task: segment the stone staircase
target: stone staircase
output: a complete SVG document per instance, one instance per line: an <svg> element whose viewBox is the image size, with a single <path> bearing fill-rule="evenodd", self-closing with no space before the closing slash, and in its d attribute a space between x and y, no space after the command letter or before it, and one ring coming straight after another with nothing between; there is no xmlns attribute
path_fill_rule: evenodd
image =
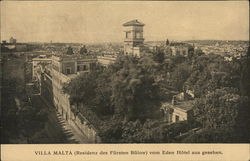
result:
<svg viewBox="0 0 250 161"><path fill-rule="evenodd" d="M63 129L63 131L65 135L66 136L68 141L69 141L69 143L73 144L77 144L81 142L73 133L72 130L68 124L63 118L61 114L57 112L57 116L59 124L60 124Z"/></svg>
<svg viewBox="0 0 250 161"><path fill-rule="evenodd" d="M58 112L57 111L57 116L59 124L60 124L63 129L63 131L67 138L69 142L69 143L73 144L86 143L91 143L91 141L87 139L87 137L81 132L80 131L77 127L73 126L68 123L67 122L67 121L63 119L62 115Z"/></svg>

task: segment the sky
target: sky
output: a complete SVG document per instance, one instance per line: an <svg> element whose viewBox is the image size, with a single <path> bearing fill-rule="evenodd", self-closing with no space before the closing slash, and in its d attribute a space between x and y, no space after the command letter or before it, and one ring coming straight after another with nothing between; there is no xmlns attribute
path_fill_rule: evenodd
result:
<svg viewBox="0 0 250 161"><path fill-rule="evenodd" d="M122 42L124 37L123 27L122 24L131 20L136 19L145 24L144 29L144 37L146 41L151 41L164 40L167 38L171 40L205 40L209 39L218 40L249 40L249 5L248 1L186 1L182 2L174 1L110 1L35 1L1 1L1 40L8 40L11 36L17 39L18 42L77 42L81 43L102 42Z"/></svg>

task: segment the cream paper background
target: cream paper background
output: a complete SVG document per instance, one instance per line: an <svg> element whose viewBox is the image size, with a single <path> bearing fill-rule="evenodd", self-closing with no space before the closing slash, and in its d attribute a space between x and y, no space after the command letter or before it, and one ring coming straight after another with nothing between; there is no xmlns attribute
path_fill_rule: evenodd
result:
<svg viewBox="0 0 250 161"><path fill-rule="evenodd" d="M70 145L60 144L46 145L43 144L39 145L1 145L1 155L2 161L150 161L203 161L249 161L250 157L249 156L250 151L249 144L92 144ZM220 155L73 155L35 155L35 151L51 151L52 154L54 150L55 151L70 151L73 153L76 151L94 151L98 152L102 151L106 151L108 152L113 150L118 151L129 151L133 150L146 151L175 151L179 150L194 151L220 151L224 154Z"/></svg>

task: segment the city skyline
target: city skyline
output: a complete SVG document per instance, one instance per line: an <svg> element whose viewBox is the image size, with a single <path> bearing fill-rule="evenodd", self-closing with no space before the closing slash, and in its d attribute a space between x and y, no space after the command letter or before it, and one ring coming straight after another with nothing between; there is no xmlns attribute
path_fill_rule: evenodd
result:
<svg viewBox="0 0 250 161"><path fill-rule="evenodd" d="M156 41L168 39L173 40L249 40L249 10L247 1L234 2L232 1L217 2L213 1L207 2L178 2L174 1L170 2L121 2L115 1L89 2L79 1L69 2L65 1L39 2L24 1L20 2L1 2L1 40L9 40L10 36L16 38L18 42L75 42L83 42L87 43L98 42L122 42L124 37L122 24L130 20L137 19L145 24L144 31L144 36L147 41Z"/></svg>

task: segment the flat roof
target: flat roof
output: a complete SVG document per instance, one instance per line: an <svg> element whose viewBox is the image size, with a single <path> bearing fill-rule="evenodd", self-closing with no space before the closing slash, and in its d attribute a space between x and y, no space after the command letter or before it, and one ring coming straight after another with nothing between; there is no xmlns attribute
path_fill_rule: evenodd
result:
<svg viewBox="0 0 250 161"><path fill-rule="evenodd" d="M179 109L183 111L188 111L192 109L193 107L193 100L189 100L187 101L177 101L175 105L171 105L173 104L170 102L166 102L161 105L165 106L169 106L174 109Z"/></svg>
<svg viewBox="0 0 250 161"><path fill-rule="evenodd" d="M181 101L179 102L177 101L176 105L172 106L175 108L178 108L182 110L187 111L191 110L193 107L193 100L189 100L187 101Z"/></svg>
<svg viewBox="0 0 250 161"><path fill-rule="evenodd" d="M146 25L140 22L136 19L134 20L132 20L123 24L123 26L143 26Z"/></svg>

